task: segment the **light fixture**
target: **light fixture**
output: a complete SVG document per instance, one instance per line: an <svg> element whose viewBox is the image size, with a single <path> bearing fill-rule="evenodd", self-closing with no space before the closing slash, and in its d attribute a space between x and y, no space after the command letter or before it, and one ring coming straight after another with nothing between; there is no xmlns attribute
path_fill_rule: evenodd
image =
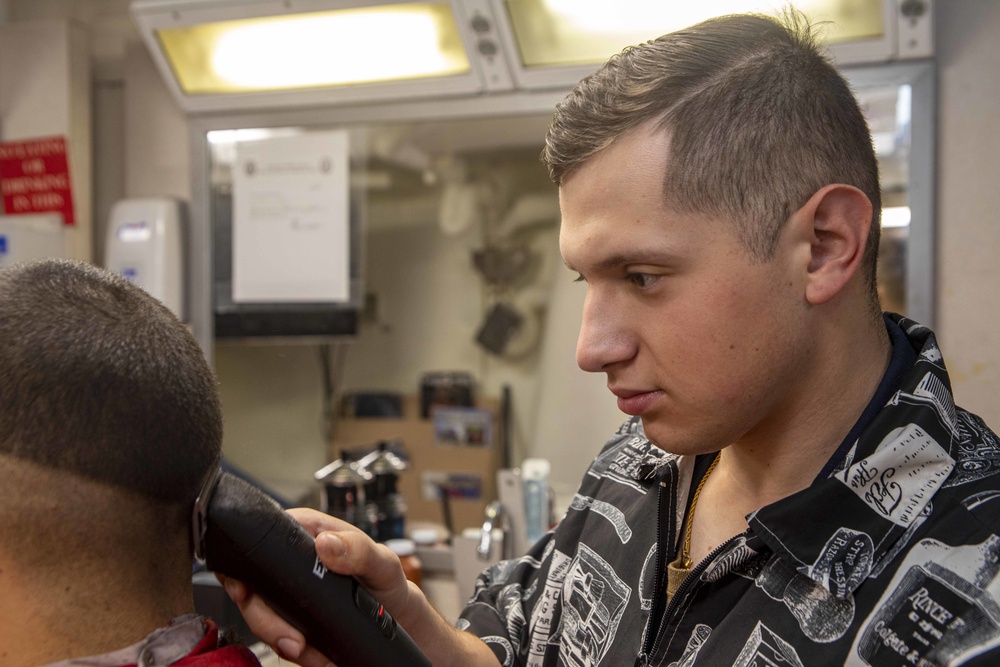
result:
<svg viewBox="0 0 1000 667"><path fill-rule="evenodd" d="M511 87L509 72L504 64L489 0L135 0L131 5L132 16L168 86L184 109L195 112L242 108L272 108L470 94Z"/></svg>
<svg viewBox="0 0 1000 667"><path fill-rule="evenodd" d="M534 88L559 83L571 85L628 45L644 42L715 16L751 12L778 16L791 5L802 11L817 28L819 37L840 65L931 56L931 2L927 0L905 3L905 9L895 0L700 0L696 2L668 2L664 0L492 0L498 7L497 12L510 19L501 26L514 48L514 78L519 87Z"/></svg>
<svg viewBox="0 0 1000 667"><path fill-rule="evenodd" d="M717 16L750 12L774 15L783 10L784 4L767 0L701 0L696 3L671 3L660 0L526 0L507 0L526 64L533 65L565 64L575 62L602 62L628 44L639 43ZM879 2L845 3L835 0L800 0L794 4L813 20L823 22L823 42L831 43L881 36L883 32L882 6Z"/></svg>
<svg viewBox="0 0 1000 667"><path fill-rule="evenodd" d="M459 37L455 19L447 3L417 3L221 21L181 27L158 29L156 35L183 91L188 94L240 92L310 88L337 85L393 81L432 76L445 76L469 72L470 63Z"/></svg>
<svg viewBox="0 0 1000 667"><path fill-rule="evenodd" d="M169 88L184 109L191 112L333 105L567 89L627 45L642 42L713 16L743 12L780 13L788 3L784 0L702 0L684 3L662 0L133 0L131 14ZM932 0L792 0L792 4L821 25L820 35L839 64L870 63L931 56Z"/></svg>

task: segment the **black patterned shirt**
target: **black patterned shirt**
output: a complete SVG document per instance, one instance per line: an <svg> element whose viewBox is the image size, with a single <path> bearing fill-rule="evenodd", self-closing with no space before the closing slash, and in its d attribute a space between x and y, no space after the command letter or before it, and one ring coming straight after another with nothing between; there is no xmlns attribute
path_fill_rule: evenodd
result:
<svg viewBox="0 0 1000 667"><path fill-rule="evenodd" d="M667 605L663 591L665 564L673 560L693 478L703 472L709 458L670 455L648 441L637 418L627 421L591 465L564 519L520 559L498 563L484 571L457 625L486 641L504 666L604 665L725 666L861 666L1000 665L1000 476L1000 441L981 419L955 406L941 353L930 329L895 315L886 323L913 352L899 376L885 379L875 397L880 408L865 416L823 474L808 488L752 513L748 530L725 543L697 565Z"/></svg>

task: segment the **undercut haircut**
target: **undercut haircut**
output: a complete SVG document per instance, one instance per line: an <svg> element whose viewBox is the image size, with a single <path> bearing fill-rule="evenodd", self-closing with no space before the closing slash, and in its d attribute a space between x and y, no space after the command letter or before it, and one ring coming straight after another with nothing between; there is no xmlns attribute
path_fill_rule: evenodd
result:
<svg viewBox="0 0 1000 667"><path fill-rule="evenodd" d="M664 193L671 208L681 213L702 214L721 218L734 225L737 236L750 257L764 263L772 258L785 221L822 187L836 183L854 186L866 195L874 208L862 266L873 310L877 313L876 267L880 228L881 198L878 169L869 127L848 83L816 45L813 30L801 14L790 10L780 19L759 15L734 15L712 19L624 50L586 78L556 108L542 157L557 185L624 133L653 122L669 133L669 166L664 177Z"/></svg>
<svg viewBox="0 0 1000 667"><path fill-rule="evenodd" d="M167 308L138 287L117 275L82 262L67 260L46 260L0 269L0 453L58 471L64 471L134 493L159 505L190 507L209 472L217 465L221 454L222 418L215 377L193 335Z"/></svg>

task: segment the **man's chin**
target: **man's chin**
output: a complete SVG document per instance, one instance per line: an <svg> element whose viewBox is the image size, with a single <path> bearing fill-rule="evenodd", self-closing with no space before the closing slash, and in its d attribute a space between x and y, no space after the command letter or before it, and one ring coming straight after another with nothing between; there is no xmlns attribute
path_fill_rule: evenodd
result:
<svg viewBox="0 0 1000 667"><path fill-rule="evenodd" d="M659 448L671 454L687 456L718 452L720 448L707 438L700 438L679 432L678 430L667 427L652 418L640 417L646 438Z"/></svg>

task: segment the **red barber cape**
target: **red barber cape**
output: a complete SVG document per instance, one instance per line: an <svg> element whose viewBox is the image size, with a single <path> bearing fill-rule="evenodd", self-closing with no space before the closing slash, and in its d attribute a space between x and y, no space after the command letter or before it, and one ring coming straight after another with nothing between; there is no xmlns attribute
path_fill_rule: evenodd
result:
<svg viewBox="0 0 1000 667"><path fill-rule="evenodd" d="M218 647L218 626L212 621L205 618L206 634L190 654L171 664L170 667L260 667L260 663L251 651L246 646L232 646ZM121 667L138 667L134 663Z"/></svg>

